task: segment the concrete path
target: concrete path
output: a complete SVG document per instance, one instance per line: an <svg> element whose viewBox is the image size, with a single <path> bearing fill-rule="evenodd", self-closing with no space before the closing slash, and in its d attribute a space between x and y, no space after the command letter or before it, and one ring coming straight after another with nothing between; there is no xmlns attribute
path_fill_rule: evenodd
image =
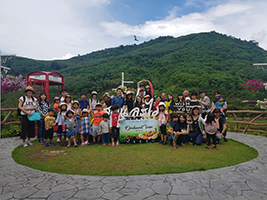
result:
<svg viewBox="0 0 267 200"><path fill-rule="evenodd" d="M256 159L234 166L211 170L177 174L159 175L124 176L116 177L87 176L71 175L67 175L44 172L20 165L15 163L11 156L12 150L22 142L17 139L0 139L0 200L11 199L71 199L116 199L125 200L123 199L136 200L144 199L151 200L163 200L167 199L172 200L177 199L181 200L186 199L198 200L220 199L224 200L229 199L240 200L253 199L251 200L263 199L267 199L267 137L256 136L233 133L229 133L228 137L249 145L258 150L259 155Z"/></svg>

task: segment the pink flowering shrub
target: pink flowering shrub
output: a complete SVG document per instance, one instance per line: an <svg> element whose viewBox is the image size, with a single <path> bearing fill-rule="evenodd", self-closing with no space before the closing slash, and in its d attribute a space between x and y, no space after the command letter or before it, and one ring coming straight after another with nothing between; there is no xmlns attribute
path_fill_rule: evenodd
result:
<svg viewBox="0 0 267 200"><path fill-rule="evenodd" d="M25 79L23 79L22 75L17 76L13 76L7 75L1 82L1 94L3 95L7 93L8 92L16 92L20 90L22 89L20 88L26 88L26 83Z"/></svg>
<svg viewBox="0 0 267 200"><path fill-rule="evenodd" d="M260 88L264 88L263 82L262 79L258 79L257 81L251 79L247 81L244 83L244 88L251 91L256 91L260 89Z"/></svg>

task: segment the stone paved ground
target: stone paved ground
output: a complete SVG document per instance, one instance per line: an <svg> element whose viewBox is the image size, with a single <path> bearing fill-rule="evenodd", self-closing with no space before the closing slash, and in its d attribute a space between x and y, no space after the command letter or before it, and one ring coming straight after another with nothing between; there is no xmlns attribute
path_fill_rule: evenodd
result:
<svg viewBox="0 0 267 200"><path fill-rule="evenodd" d="M0 200L11 199L67 199L71 200L78 199L103 199L138 200L142 199L153 200L163 200L167 199L172 200L178 199L181 200L185 199L202 200L214 199L218 200L223 199L243 200L250 199L254 200L261 199L267 199L267 137L256 136L233 133L229 133L228 137L239 141L253 147L258 150L259 155L256 159L234 166L204 171L199 171L187 173L160 175L123 176L115 177L87 176L71 175L67 175L44 172L20 165L15 163L11 156L12 150L21 143L18 139L0 139Z"/></svg>

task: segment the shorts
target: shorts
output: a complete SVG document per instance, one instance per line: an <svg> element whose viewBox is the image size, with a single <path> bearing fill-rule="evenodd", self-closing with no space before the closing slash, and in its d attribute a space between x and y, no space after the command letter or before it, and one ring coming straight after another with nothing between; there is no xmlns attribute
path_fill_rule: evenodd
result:
<svg viewBox="0 0 267 200"><path fill-rule="evenodd" d="M35 136L35 121L30 121L28 120L27 115L22 115L21 122L21 131L20 138L22 139L26 139L26 137L29 138L34 138Z"/></svg>
<svg viewBox="0 0 267 200"><path fill-rule="evenodd" d="M167 135L166 130L166 125L162 124L160 127L161 134L166 135Z"/></svg>
<svg viewBox="0 0 267 200"><path fill-rule="evenodd" d="M62 132L62 125L59 125L57 131L57 136L67 135L66 134L66 132Z"/></svg>
<svg viewBox="0 0 267 200"><path fill-rule="evenodd" d="M100 126L97 126L93 125L92 136L102 135L102 133L99 133Z"/></svg>
<svg viewBox="0 0 267 200"><path fill-rule="evenodd" d="M75 129L74 128L72 129L67 129L67 135L66 133L67 137L75 136Z"/></svg>
<svg viewBox="0 0 267 200"><path fill-rule="evenodd" d="M46 130L45 134L44 135L45 140L46 139L49 138L51 141L53 137L53 128L50 129Z"/></svg>
<svg viewBox="0 0 267 200"><path fill-rule="evenodd" d="M120 128L119 128L115 126L116 127L112 127L112 131L111 138L117 138L118 141L120 138Z"/></svg>

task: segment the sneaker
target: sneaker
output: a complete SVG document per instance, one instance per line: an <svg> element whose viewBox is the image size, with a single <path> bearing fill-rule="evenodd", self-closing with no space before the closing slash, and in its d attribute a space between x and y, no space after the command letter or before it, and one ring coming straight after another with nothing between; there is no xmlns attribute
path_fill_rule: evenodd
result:
<svg viewBox="0 0 267 200"><path fill-rule="evenodd" d="M225 138L224 137L224 142L228 142L229 141Z"/></svg>
<svg viewBox="0 0 267 200"><path fill-rule="evenodd" d="M166 141L161 144L163 145L167 145L167 142Z"/></svg>
<svg viewBox="0 0 267 200"><path fill-rule="evenodd" d="M96 144L96 141L94 141L90 144L92 145Z"/></svg>
<svg viewBox="0 0 267 200"><path fill-rule="evenodd" d="M116 145L119 146L119 142L117 141Z"/></svg>
<svg viewBox="0 0 267 200"><path fill-rule="evenodd" d="M87 145L90 143L87 141L85 141L84 144Z"/></svg>
<svg viewBox="0 0 267 200"><path fill-rule="evenodd" d="M211 150L211 148L209 147L204 148L207 150Z"/></svg>
<svg viewBox="0 0 267 200"><path fill-rule="evenodd" d="M24 142L22 146L24 147L28 147L29 146L27 142Z"/></svg>
<svg viewBox="0 0 267 200"><path fill-rule="evenodd" d="M215 146L211 149L219 149L217 148L219 147Z"/></svg>
<svg viewBox="0 0 267 200"><path fill-rule="evenodd" d="M49 145L48 141L47 143L46 141L45 146L48 147Z"/></svg>
<svg viewBox="0 0 267 200"><path fill-rule="evenodd" d="M57 143L61 142L60 141L59 137L58 139L57 137Z"/></svg>
<svg viewBox="0 0 267 200"><path fill-rule="evenodd" d="M43 144L43 141L41 140L38 141L39 144Z"/></svg>
<svg viewBox="0 0 267 200"><path fill-rule="evenodd" d="M63 146L63 144L64 143L60 142L60 146Z"/></svg>
<svg viewBox="0 0 267 200"><path fill-rule="evenodd" d="M86 144L85 143L81 143L81 146L86 146Z"/></svg>
<svg viewBox="0 0 267 200"><path fill-rule="evenodd" d="M101 144L101 141L98 141L98 144Z"/></svg>
<svg viewBox="0 0 267 200"><path fill-rule="evenodd" d="M73 147L78 147L77 143L73 145L75 146Z"/></svg>
<svg viewBox="0 0 267 200"><path fill-rule="evenodd" d="M112 146L115 146L114 142L113 141Z"/></svg>
<svg viewBox="0 0 267 200"><path fill-rule="evenodd" d="M33 145L30 140L29 142L28 140L27 144L30 146L32 146Z"/></svg>
<svg viewBox="0 0 267 200"><path fill-rule="evenodd" d="M159 144L162 144L164 142L161 140L160 139Z"/></svg>
<svg viewBox="0 0 267 200"><path fill-rule="evenodd" d="M50 145L54 146L56 145L52 142L50 142Z"/></svg>
<svg viewBox="0 0 267 200"><path fill-rule="evenodd" d="M67 145L66 142L63 142L63 146L66 146Z"/></svg>
<svg viewBox="0 0 267 200"><path fill-rule="evenodd" d="M105 146L105 143L103 143L103 146Z"/></svg>
<svg viewBox="0 0 267 200"><path fill-rule="evenodd" d="M108 143L109 146L112 144Z"/></svg>
<svg viewBox="0 0 267 200"><path fill-rule="evenodd" d="M71 146L71 144L69 144L68 143L67 148L70 148Z"/></svg>

